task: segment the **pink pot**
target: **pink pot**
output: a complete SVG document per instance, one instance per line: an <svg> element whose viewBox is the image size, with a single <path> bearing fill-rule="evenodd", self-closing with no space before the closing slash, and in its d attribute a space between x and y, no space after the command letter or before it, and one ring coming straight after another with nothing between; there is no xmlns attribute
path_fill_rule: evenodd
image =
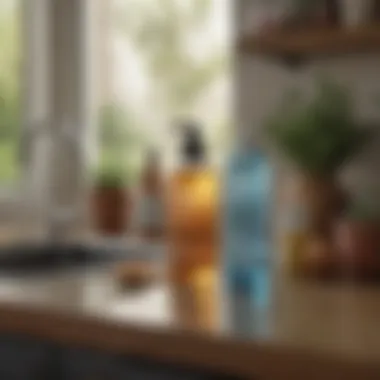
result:
<svg viewBox="0 0 380 380"><path fill-rule="evenodd" d="M380 277L380 224L374 222L368 221L340 220L336 227L334 235L334 242L338 255L337 260L342 272L355 277Z"/></svg>

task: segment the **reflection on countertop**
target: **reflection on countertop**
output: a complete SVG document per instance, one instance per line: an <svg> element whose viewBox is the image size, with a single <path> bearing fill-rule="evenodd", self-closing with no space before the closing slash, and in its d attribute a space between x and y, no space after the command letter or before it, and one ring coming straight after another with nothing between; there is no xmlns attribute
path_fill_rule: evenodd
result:
<svg viewBox="0 0 380 380"><path fill-rule="evenodd" d="M329 285L295 282L288 280L281 280L274 288L267 309L256 310L248 296L224 297L220 294L216 276L210 277L211 281L188 289L173 289L163 280L145 289L133 291L123 290L118 283L112 268L106 269L95 269L34 277L0 277L0 306L8 304L25 307L48 309L81 316L100 317L105 320L150 326L161 329L174 329L198 331L214 336L220 335L238 339L253 340L258 339L268 343L333 352L344 356L367 359L380 359L380 330L376 327L380 316L380 289L372 288L351 288L347 285Z"/></svg>
<svg viewBox="0 0 380 380"><path fill-rule="evenodd" d="M348 285L307 283L276 276L266 307L258 309L255 305L254 295L228 296L222 292L221 280L212 270L190 288L173 289L163 277L147 288L131 291L123 289L118 282L113 264L110 266L34 276L0 276L0 331L10 330L54 335L63 339L71 335L69 330L62 334L65 323L72 329L76 320L82 333L72 334L72 339L95 339L94 332L99 333L97 344L107 345L130 350L145 350L151 354L164 355L166 349L171 356L189 361L194 360L203 365L218 361L215 365L249 369L255 356L268 352L288 367L292 361L298 369L300 353L344 362L350 365L357 364L380 371L380 332L377 325L380 318L380 288L355 288ZM118 341L110 332L113 327L125 330L125 339ZM163 346L172 339L184 349L167 347L158 353L156 345ZM255 371L275 371L280 369L273 368L264 360ZM86 335L86 320L94 329ZM142 349L138 343L140 339L147 342ZM60 332L55 333L55 323ZM108 332L101 333L103 326ZM207 353L204 348L210 346ZM348 365L346 371L352 371Z"/></svg>

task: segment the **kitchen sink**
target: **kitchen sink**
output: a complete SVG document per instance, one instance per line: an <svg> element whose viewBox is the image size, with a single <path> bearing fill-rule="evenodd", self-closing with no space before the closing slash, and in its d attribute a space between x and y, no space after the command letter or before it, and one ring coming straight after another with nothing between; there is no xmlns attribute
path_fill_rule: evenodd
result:
<svg viewBox="0 0 380 380"><path fill-rule="evenodd" d="M52 244L42 243L40 244L17 244L0 248L0 273L36 274L43 272L58 271L100 265L124 260L127 256L128 249L120 250L110 250L103 248L97 248L83 244Z"/></svg>

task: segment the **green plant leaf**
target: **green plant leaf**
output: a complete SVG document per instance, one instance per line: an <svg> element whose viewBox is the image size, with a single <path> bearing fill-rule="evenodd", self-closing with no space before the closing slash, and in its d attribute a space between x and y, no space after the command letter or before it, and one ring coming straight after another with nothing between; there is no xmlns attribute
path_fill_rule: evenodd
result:
<svg viewBox="0 0 380 380"><path fill-rule="evenodd" d="M353 158L369 140L369 132L360 128L354 117L353 99L347 89L334 82L325 79L317 82L315 95L311 99L294 92L287 92L278 109L268 120L266 130L270 141L286 156L302 170L317 175L328 175L335 174L337 170L349 160Z"/></svg>

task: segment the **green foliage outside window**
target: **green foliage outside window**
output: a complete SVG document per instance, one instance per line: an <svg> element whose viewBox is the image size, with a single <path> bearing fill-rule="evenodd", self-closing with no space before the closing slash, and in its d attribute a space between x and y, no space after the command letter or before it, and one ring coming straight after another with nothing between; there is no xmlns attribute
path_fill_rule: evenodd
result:
<svg viewBox="0 0 380 380"><path fill-rule="evenodd" d="M207 91L223 77L227 71L228 59L226 49L210 48L204 56L198 57L190 47L189 39L195 36L197 32L208 23L212 15L214 0L197 0L185 2L180 0L166 0L144 1L136 0L126 2L120 1L119 6L115 7L113 16L116 21L116 30L122 33L126 40L132 43L144 64L152 86L159 95L157 107L161 109L170 119L174 120L178 117L193 115L200 117L197 106L202 102L207 95ZM227 119L220 121L220 115L216 115L215 125L207 125L214 133L212 145L222 149L227 145L225 139L220 136L227 134L219 128L229 128ZM204 112L209 113L209 109Z"/></svg>
<svg viewBox="0 0 380 380"><path fill-rule="evenodd" d="M19 138L21 119L20 80L20 54L21 50L20 27L20 13L17 5L17 1L10 2L5 1L0 6L0 44L1 48L0 59L0 184L9 183L17 179L20 168L18 160Z"/></svg>

